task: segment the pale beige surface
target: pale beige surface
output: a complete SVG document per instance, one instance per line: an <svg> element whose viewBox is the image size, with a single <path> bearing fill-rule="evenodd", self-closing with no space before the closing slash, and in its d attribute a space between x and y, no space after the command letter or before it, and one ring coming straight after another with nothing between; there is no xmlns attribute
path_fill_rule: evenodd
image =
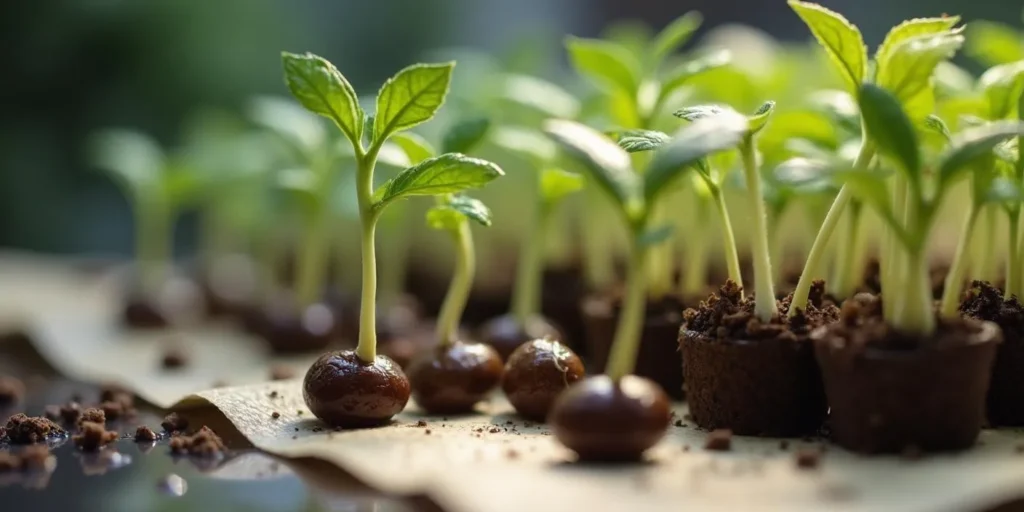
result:
<svg viewBox="0 0 1024 512"><path fill-rule="evenodd" d="M501 512L555 510L781 510L812 511L829 510L874 511L890 510L932 512L969 510L1024 494L1024 455L1017 452L1024 435L1008 431L985 431L978 447L964 454L928 457L914 461L893 457L864 459L828 445L819 471L796 470L793 453L799 448L822 446L819 441L792 441L788 450L781 450L779 440L736 438L731 453L712 453L702 450L705 434L691 427L670 427L668 437L651 452L647 464L620 466L577 465L542 425L525 426L523 421L508 414L508 405L499 400L481 409L485 414L446 419L420 416L412 408L398 417L392 426L372 430L332 431L313 419L302 401L299 380L206 391L182 401L180 408L213 404L257 447L285 457L317 457L341 466L362 481L383 491L401 494L425 492L450 511ZM429 424L425 427L414 426L420 418ZM277 421L270 418L274 411L282 415ZM680 405L675 412L681 416L686 410Z"/></svg>

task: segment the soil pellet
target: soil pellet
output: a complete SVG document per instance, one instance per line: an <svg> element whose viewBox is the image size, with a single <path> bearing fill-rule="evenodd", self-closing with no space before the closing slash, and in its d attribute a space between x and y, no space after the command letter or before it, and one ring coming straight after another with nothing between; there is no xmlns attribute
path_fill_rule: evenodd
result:
<svg viewBox="0 0 1024 512"><path fill-rule="evenodd" d="M711 451L731 451L732 431L725 429L718 429L709 433L706 439L705 445L705 449Z"/></svg>

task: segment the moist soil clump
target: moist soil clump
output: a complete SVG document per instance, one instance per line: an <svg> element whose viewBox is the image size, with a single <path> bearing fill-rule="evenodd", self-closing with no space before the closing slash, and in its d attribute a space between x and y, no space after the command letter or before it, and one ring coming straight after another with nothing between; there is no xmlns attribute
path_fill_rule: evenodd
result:
<svg viewBox="0 0 1024 512"><path fill-rule="evenodd" d="M830 426L833 439L848 450L864 453L901 453L909 447L925 452L962 450L973 445L985 420L985 397L989 387L990 374L1001 335L996 324L966 318L938 319L935 334L926 337L897 330L883 320L881 299L865 294L860 294L844 303L840 321L816 330L812 335L830 406Z"/></svg>
<svg viewBox="0 0 1024 512"><path fill-rule="evenodd" d="M161 423L162 428L167 432L181 432L187 429L188 425L188 420L173 412L166 416Z"/></svg>
<svg viewBox="0 0 1024 512"><path fill-rule="evenodd" d="M173 346L166 348L162 356L161 363L162 368L166 370L174 370L179 369L187 365L189 361L188 353L182 347Z"/></svg>
<svg viewBox="0 0 1024 512"><path fill-rule="evenodd" d="M106 415L104 410L97 408L89 408L82 412L77 421L78 426L80 427L85 423L92 423L105 424L106 420Z"/></svg>
<svg viewBox="0 0 1024 512"><path fill-rule="evenodd" d="M7 441L12 444L32 444L46 441L48 438L65 434L64 430L54 422L44 417L29 417L24 414L17 414L9 418L5 426Z"/></svg>
<svg viewBox="0 0 1024 512"><path fill-rule="evenodd" d="M79 434L74 435L72 439L75 445L84 452L94 452L114 441L120 436L116 431L107 431L102 423L84 422L81 426Z"/></svg>
<svg viewBox="0 0 1024 512"><path fill-rule="evenodd" d="M219 457L226 453L227 448L219 436L205 425L201 429L192 435L180 435L171 438L169 446L172 454L179 455L188 455L207 458Z"/></svg>
<svg viewBox="0 0 1024 512"><path fill-rule="evenodd" d="M730 451L732 447L732 438L733 434L731 430L725 429L716 429L709 433L705 441L705 449L709 451Z"/></svg>
<svg viewBox="0 0 1024 512"><path fill-rule="evenodd" d="M960 306L960 312L965 316L979 320L990 321L998 325L1003 333L1003 343L998 347L989 390L987 397L987 408L988 420L991 426L1024 426L1024 306L1016 296L1004 301L1002 291L986 282L974 281Z"/></svg>
<svg viewBox="0 0 1024 512"><path fill-rule="evenodd" d="M143 425L138 427L134 435L134 440L138 442L155 442L158 438L158 434L147 426Z"/></svg>
<svg viewBox="0 0 1024 512"><path fill-rule="evenodd" d="M0 407L4 407L12 405L19 402L23 399L25 392L25 387L21 380L8 376L0 376Z"/></svg>
<svg viewBox="0 0 1024 512"><path fill-rule="evenodd" d="M817 432L827 412L825 396L810 337L813 328L835 322L839 316L839 309L825 300L824 281L817 281L812 285L806 310L801 310L791 317L787 315L792 295L778 302L779 315L768 322L762 322L754 315L755 302L752 296L743 297L740 287L729 281L695 309L688 309L684 314L685 322L679 336L686 395L694 423L705 429L729 429L740 435L791 436Z"/></svg>

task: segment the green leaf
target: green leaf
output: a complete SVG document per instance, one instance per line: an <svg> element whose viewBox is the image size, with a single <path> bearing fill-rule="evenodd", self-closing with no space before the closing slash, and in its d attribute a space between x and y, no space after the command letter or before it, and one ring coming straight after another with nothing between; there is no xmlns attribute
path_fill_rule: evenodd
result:
<svg viewBox="0 0 1024 512"><path fill-rule="evenodd" d="M669 239L674 229L673 224L668 224L653 228L648 229L638 235L637 242L641 247L651 247L663 243Z"/></svg>
<svg viewBox="0 0 1024 512"><path fill-rule="evenodd" d="M433 64L417 64L406 67L384 83L377 97L377 108L374 125L374 141L382 141L392 134L418 125L431 119L443 104L449 89L454 62Z"/></svg>
<svg viewBox="0 0 1024 512"><path fill-rule="evenodd" d="M860 86L863 82L867 73L868 61L867 51L860 31L841 15L814 3L790 0L789 5L805 23L819 43L825 50L830 60L838 69L849 92L857 94Z"/></svg>
<svg viewBox="0 0 1024 512"><path fill-rule="evenodd" d="M863 84L859 97L860 107L867 134L883 153L895 159L911 182L919 183L921 158L916 133L910 120L905 113L896 97L888 91L872 84Z"/></svg>
<svg viewBox="0 0 1024 512"><path fill-rule="evenodd" d="M651 57L655 63L661 62L667 57L684 45L692 36L700 26L703 20L702 16L698 12L692 11L683 15L676 19L663 29L656 37L652 43L651 48Z"/></svg>
<svg viewBox="0 0 1024 512"><path fill-rule="evenodd" d="M480 200L463 195L454 195L447 200L448 205L469 219L474 221L483 226L488 227L492 225L492 215L490 209Z"/></svg>
<svg viewBox="0 0 1024 512"><path fill-rule="evenodd" d="M688 60L688 61L669 72L663 82L659 95L663 99L668 97L677 90L688 83L691 79L710 70L720 68L728 64L731 59L731 55L729 51L725 50L719 50Z"/></svg>
<svg viewBox="0 0 1024 512"><path fill-rule="evenodd" d="M247 117L258 125L270 130L287 141L291 145L297 149L309 150L320 147L325 139L324 127L319 118L292 101L274 97L253 97L247 104L246 109Z"/></svg>
<svg viewBox="0 0 1024 512"><path fill-rule="evenodd" d="M426 215L427 224L434 229L453 231L459 229L467 219L472 220L483 226L488 227L492 225L491 210L479 200L463 195L454 195L445 199L439 204L429 209Z"/></svg>
<svg viewBox="0 0 1024 512"><path fill-rule="evenodd" d="M526 75L510 74L504 76L499 93L499 97L518 105L533 109L547 117L571 119L578 116L580 109L580 103L576 98L556 84L539 78Z"/></svg>
<svg viewBox="0 0 1024 512"><path fill-rule="evenodd" d="M948 127L942 119L935 115L929 115L925 120L925 126L942 137L949 143L952 139L952 135Z"/></svg>
<svg viewBox="0 0 1024 512"><path fill-rule="evenodd" d="M989 105L989 115L991 119L1003 119L1013 115L1019 99L1024 88L1024 60L995 66L987 70L978 80L979 87L983 90Z"/></svg>
<svg viewBox="0 0 1024 512"><path fill-rule="evenodd" d="M1024 59L1024 39L1016 29L1006 24L988 21L975 21L968 24L966 47L967 53L973 58L988 66L1003 64Z"/></svg>
<svg viewBox="0 0 1024 512"><path fill-rule="evenodd" d="M796 157L785 161L776 166L772 173L771 180L778 186L807 193L820 192L830 188L832 176L829 172L833 169L827 162L800 157Z"/></svg>
<svg viewBox="0 0 1024 512"><path fill-rule="evenodd" d="M416 165L426 160L435 156L436 152L429 142L421 136L411 132L395 133L388 141L392 143L403 151L407 157L410 165Z"/></svg>
<svg viewBox="0 0 1024 512"><path fill-rule="evenodd" d="M165 156L156 141L141 133L124 129L108 129L92 136L89 142L89 159L94 166L111 173L119 183L133 193L137 193L142 189L154 185L162 174L165 163Z"/></svg>
<svg viewBox="0 0 1024 512"><path fill-rule="evenodd" d="M491 120L486 117L476 117L463 120L455 124L445 133L442 143L442 153L470 153L482 141L487 134L491 126Z"/></svg>
<svg viewBox="0 0 1024 512"><path fill-rule="evenodd" d="M381 146L377 156L377 164L381 164L396 168L403 169L414 165L407 154L402 147L389 141Z"/></svg>
<svg viewBox="0 0 1024 512"><path fill-rule="evenodd" d="M756 110L754 114L748 117L749 133L756 133L764 128L774 111L776 103L773 101L766 101Z"/></svg>
<svg viewBox="0 0 1024 512"><path fill-rule="evenodd" d="M920 120L933 112L934 96L932 85L932 75L939 63L951 58L962 45L964 40L960 31L948 31L940 34L918 36L905 39L896 45L889 54L887 65L877 69L876 83L893 93L897 99L905 105L908 113L914 119Z"/></svg>
<svg viewBox="0 0 1024 512"><path fill-rule="evenodd" d="M295 98L308 110L331 119L354 145L361 144L364 113L359 105L357 96L352 86L342 74L327 60L310 53L299 55L286 52L281 52L286 84Z"/></svg>
<svg viewBox="0 0 1024 512"><path fill-rule="evenodd" d="M614 142L602 134L585 125L573 121L552 119L544 123L544 131L548 135L574 158L580 161L590 173L596 183L614 198L624 212L639 201L640 183L632 168L629 155Z"/></svg>
<svg viewBox="0 0 1024 512"><path fill-rule="evenodd" d="M987 203L999 203L1003 204L1010 203L1019 203L1024 200L1024 191L1022 191L1020 186L1013 181L1005 177L1000 176L992 180L985 191L983 199Z"/></svg>
<svg viewBox="0 0 1024 512"><path fill-rule="evenodd" d="M480 187L503 175L503 171L496 165L490 162L455 153L450 153L426 160L401 172L380 186L373 194L374 209L379 210L392 201L412 196L449 194Z"/></svg>
<svg viewBox="0 0 1024 512"><path fill-rule="evenodd" d="M612 42L569 36L566 40L566 45L571 63L578 73L606 87L623 92L631 97L636 94L639 87L640 75L640 66L635 57L625 48Z"/></svg>
<svg viewBox="0 0 1024 512"><path fill-rule="evenodd" d="M697 105L679 109L673 113L673 115L691 122L697 120L720 115L727 112L736 112L729 107L725 107L718 105Z"/></svg>
<svg viewBox="0 0 1024 512"><path fill-rule="evenodd" d="M460 212L446 204L435 205L426 212L426 221L428 226L434 229L446 231L454 231L459 229L464 222L466 222L466 217Z"/></svg>
<svg viewBox="0 0 1024 512"><path fill-rule="evenodd" d="M655 154L644 175L644 193L647 201L652 202L665 187L686 170L713 153L735 148L747 134L749 129L748 119L730 109L719 114L700 119L678 131L669 142L661 147Z"/></svg>
<svg viewBox="0 0 1024 512"><path fill-rule="evenodd" d="M994 148L1001 143L1013 137L1024 136L1024 123L1016 121L1001 121L967 129L959 133L954 139L949 150L943 154L939 161L938 167L938 173L942 186L947 186L954 182L981 159L992 157Z"/></svg>
<svg viewBox="0 0 1024 512"><path fill-rule="evenodd" d="M492 131L490 139L495 145L505 150L527 158L531 164L539 166L554 160L557 155L557 148L551 140L535 130L511 126L497 126Z"/></svg>
<svg viewBox="0 0 1024 512"><path fill-rule="evenodd" d="M946 16L933 18L916 18L905 21L891 29L878 49L875 56L876 66L880 70L891 65L891 56L898 45L908 39L920 36L940 34L948 31L961 21L959 16Z"/></svg>
<svg viewBox="0 0 1024 512"><path fill-rule="evenodd" d="M550 204L554 204L563 198L581 189L584 184L583 176L557 168L549 167L541 170L539 179L540 183L540 194L543 201Z"/></svg>
<svg viewBox="0 0 1024 512"><path fill-rule="evenodd" d="M823 90L812 93L808 101L813 109L826 115L848 132L855 133L860 133L860 115L858 106L854 96L844 91L834 90Z"/></svg>
<svg viewBox="0 0 1024 512"><path fill-rule="evenodd" d="M622 133L619 137L618 143L620 147L630 153L649 151L654 150L670 140L670 136L663 132L651 130L631 130Z"/></svg>

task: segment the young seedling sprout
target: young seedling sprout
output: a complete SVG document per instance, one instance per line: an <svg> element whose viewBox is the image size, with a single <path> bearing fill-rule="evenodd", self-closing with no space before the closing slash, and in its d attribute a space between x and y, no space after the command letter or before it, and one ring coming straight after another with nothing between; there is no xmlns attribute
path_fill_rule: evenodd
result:
<svg viewBox="0 0 1024 512"><path fill-rule="evenodd" d="M311 411L327 423L337 426L375 426L388 421L405 407L410 391L408 379L390 358L376 353L376 279L375 228L382 211L393 202L413 196L441 196L479 187L504 174L493 163L456 153L449 153L425 160L401 172L374 189L374 168L382 145L394 135L431 119L442 105L448 90L454 63L420 64L407 67L385 82L377 96L375 115L368 117L360 106L354 90L346 78L327 60L311 54L298 55L285 52L282 56L286 85L304 107L333 121L352 145L357 164L355 180L361 227L362 279L359 338L357 349L326 353L311 366L304 381L304 397Z"/></svg>
<svg viewBox="0 0 1024 512"><path fill-rule="evenodd" d="M958 17L912 19L894 27L888 34L875 55L874 83L890 91L902 103L908 106L908 115L920 121L930 114L934 103L934 94L931 78L936 67L951 57L963 43L961 30L953 27L960 21ZM862 84L869 80L867 51L859 30L840 15L813 3L790 0L789 4L807 25L841 77L846 91L857 98ZM796 315L799 310L805 309L813 280L817 278L830 239L853 196L851 189L845 184L840 190L824 220L808 254L804 269L793 295L789 316ZM859 171L866 170L874 157L877 141L864 134L853 168ZM888 237L882 251L890 251L895 244ZM884 266L882 274L893 270ZM851 224L856 227L858 220L852 218ZM862 269L848 269L853 273Z"/></svg>
<svg viewBox="0 0 1024 512"><path fill-rule="evenodd" d="M627 281L623 309L617 325L605 376L589 378L571 386L557 401L551 413L551 420L556 435L561 442L578 453L581 459L634 460L661 438L669 420L668 399L663 390L651 381L632 375L638 351L647 298L647 268L650 248L666 239L669 233L665 226L651 224L652 207L677 178L709 154L733 148L748 135L748 122L745 117L727 113L698 121L681 130L673 140L662 147L654 154L643 176L634 173L628 154L605 136L583 125L570 121L552 120L545 125L546 132L584 166L593 182L611 198L616 213L629 232L631 245L627 265ZM629 425L630 436L621 436L624 425Z"/></svg>
<svg viewBox="0 0 1024 512"><path fill-rule="evenodd" d="M139 289L130 293L125 311L125 321L130 326L148 328L165 326L173 319L168 316L181 314L181 304L165 304L163 291L171 275L173 264L173 232L176 213L196 200L199 190L197 177L179 155L172 157L166 156L154 140L138 132L118 129L112 129L96 135L91 143L92 159L95 165L107 172L122 189L129 201L135 215L135 254Z"/></svg>

